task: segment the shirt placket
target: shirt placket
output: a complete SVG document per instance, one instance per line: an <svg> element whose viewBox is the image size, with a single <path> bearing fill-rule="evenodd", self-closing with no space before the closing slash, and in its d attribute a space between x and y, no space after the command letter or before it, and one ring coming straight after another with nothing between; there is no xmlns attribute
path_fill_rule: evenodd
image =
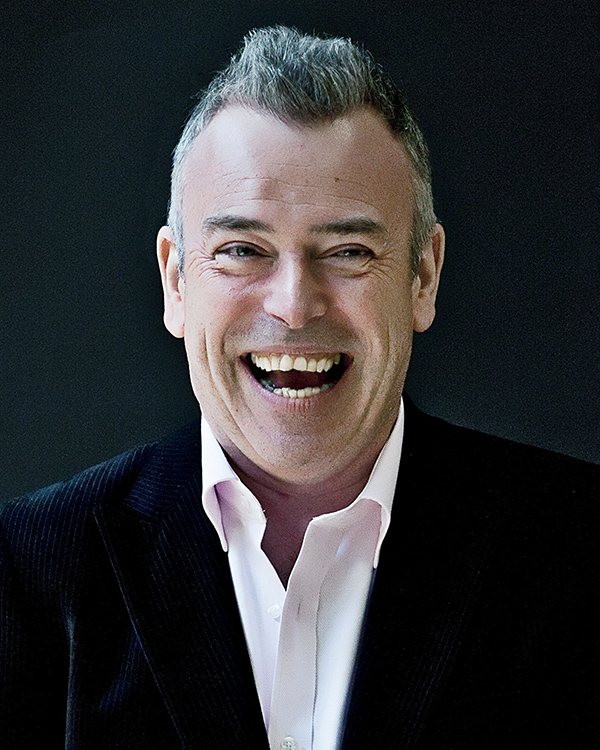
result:
<svg viewBox="0 0 600 750"><path fill-rule="evenodd" d="M285 590L274 569L261 548L261 543L265 528L266 520L257 500L236 482L221 482L217 490L222 520L228 543L228 559L236 589L236 594L264 719L268 727L273 677L275 667L281 617L285 596Z"/></svg>
<svg viewBox="0 0 600 750"><path fill-rule="evenodd" d="M302 548L289 580L281 620L279 643L270 714L269 739L271 750L312 750L313 736L314 708L317 686L317 620L321 587L334 559L343 535L343 529L323 521L313 520L307 530Z"/></svg>

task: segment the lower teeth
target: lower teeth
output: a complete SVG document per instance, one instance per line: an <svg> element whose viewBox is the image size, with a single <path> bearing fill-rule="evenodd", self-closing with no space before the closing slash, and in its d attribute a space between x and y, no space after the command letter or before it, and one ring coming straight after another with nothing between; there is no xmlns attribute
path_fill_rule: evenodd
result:
<svg viewBox="0 0 600 750"><path fill-rule="evenodd" d="M327 383L320 387L309 387L298 390L285 387L283 388L275 388L271 382L262 378L260 382L263 387L277 395L287 398L303 398L320 394L328 390L332 387L332 384Z"/></svg>

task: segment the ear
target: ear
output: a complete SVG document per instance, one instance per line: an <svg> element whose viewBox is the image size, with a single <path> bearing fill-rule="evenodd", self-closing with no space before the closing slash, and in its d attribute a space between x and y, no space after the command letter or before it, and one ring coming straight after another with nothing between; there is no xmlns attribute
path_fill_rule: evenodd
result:
<svg viewBox="0 0 600 750"><path fill-rule="evenodd" d="M157 254L163 289L164 301L164 322L167 329L173 336L181 339L184 335L184 303L183 299L184 285L183 277L179 273L177 248L171 231L168 226L163 226L159 231L157 238Z"/></svg>
<svg viewBox="0 0 600 750"><path fill-rule="evenodd" d="M441 224L436 224L432 230L429 239L422 248L422 255L417 274L413 282L413 329L417 332L423 332L431 326L435 316L435 302L444 258L445 240L445 234Z"/></svg>

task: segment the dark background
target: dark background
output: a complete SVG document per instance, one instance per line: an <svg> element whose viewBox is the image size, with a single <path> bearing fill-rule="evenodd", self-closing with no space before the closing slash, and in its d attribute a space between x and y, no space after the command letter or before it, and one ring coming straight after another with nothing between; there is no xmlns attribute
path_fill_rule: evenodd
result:
<svg viewBox="0 0 600 750"><path fill-rule="evenodd" d="M58 480L131 446L167 433L196 415L182 343L171 338L162 325L162 302L154 248L155 234L165 217L169 186L170 157L195 94L224 65L248 28L276 23L349 36L365 44L401 83L431 145L437 212L447 231L447 254L436 323L430 332L417 336L407 390L424 409L461 424L600 462L599 338L598 307L600 272L596 211L596 5L588 0L377 2L272 1L176 2L2 2L0 232L3 262L2 291L0 494L1 499Z"/></svg>

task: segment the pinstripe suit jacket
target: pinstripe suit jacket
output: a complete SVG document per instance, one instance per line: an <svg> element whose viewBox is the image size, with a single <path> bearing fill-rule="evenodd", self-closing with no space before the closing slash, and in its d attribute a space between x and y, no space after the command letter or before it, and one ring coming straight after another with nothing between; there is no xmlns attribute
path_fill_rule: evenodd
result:
<svg viewBox="0 0 600 750"><path fill-rule="evenodd" d="M597 651L597 511L600 468L459 428L423 414L407 402L404 445L391 529L384 543L359 650L345 725L343 750L402 748L528 748L592 748L597 709L592 689ZM68 750L268 748L226 557L202 510L198 424L162 442L138 448L51 487L5 505L0 513L2 610L0 747L6 750Z"/></svg>

